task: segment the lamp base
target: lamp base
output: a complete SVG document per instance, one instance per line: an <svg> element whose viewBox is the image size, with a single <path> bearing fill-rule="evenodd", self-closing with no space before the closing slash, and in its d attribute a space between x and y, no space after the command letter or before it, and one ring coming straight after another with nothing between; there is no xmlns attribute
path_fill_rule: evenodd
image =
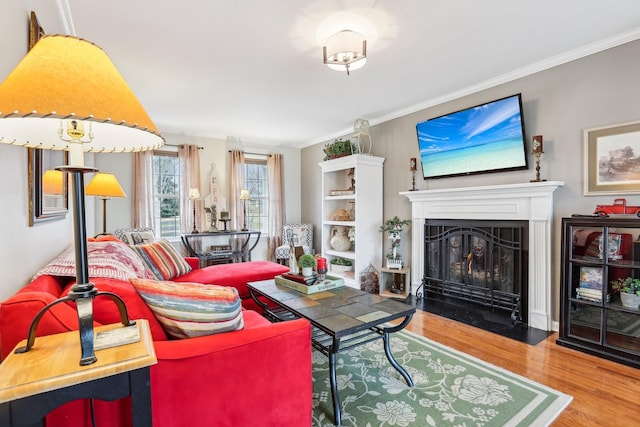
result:
<svg viewBox="0 0 640 427"><path fill-rule="evenodd" d="M26 346L15 349L16 354L26 353L34 346L38 324L44 314L51 308L60 303L68 301L75 301L78 313L80 339L82 354L79 365L83 366L90 365L98 360L93 351L94 340L93 331L93 317L92 306L94 298L100 296L107 296L115 303L119 311L121 322L124 326L130 326L135 325L135 321L130 321L126 306L121 298L116 294L109 292L99 292L92 282L85 284L77 284L73 286L71 292L65 297L52 302L41 309L33 319L29 329Z"/></svg>

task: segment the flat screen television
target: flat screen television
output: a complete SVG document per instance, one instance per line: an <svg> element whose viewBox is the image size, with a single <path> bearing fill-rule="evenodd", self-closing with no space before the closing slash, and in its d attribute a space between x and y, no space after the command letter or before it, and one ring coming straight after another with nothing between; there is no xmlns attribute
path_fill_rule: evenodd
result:
<svg viewBox="0 0 640 427"><path fill-rule="evenodd" d="M528 169L524 124L522 110L521 93L510 96L424 121L416 125L423 179L430 179L514 170Z"/></svg>

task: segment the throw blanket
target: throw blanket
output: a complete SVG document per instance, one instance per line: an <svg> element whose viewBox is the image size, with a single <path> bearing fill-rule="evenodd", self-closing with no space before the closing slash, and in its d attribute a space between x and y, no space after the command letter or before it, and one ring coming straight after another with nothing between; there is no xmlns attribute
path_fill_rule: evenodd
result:
<svg viewBox="0 0 640 427"><path fill-rule="evenodd" d="M155 277L135 252L121 241L88 241L88 266L89 278L98 277L116 279L127 281L131 278L154 279ZM70 246L52 261L40 270L34 277L46 275L76 277L75 252L74 247Z"/></svg>

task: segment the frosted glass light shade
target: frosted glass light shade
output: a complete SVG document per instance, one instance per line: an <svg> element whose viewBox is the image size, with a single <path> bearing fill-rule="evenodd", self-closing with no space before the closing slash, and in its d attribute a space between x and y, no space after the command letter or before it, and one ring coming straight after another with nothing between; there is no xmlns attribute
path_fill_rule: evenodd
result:
<svg viewBox="0 0 640 427"><path fill-rule="evenodd" d="M345 71L356 70L363 67L366 62L366 40L362 34L349 30L344 30L329 37L323 49L324 62L329 68L340 71Z"/></svg>

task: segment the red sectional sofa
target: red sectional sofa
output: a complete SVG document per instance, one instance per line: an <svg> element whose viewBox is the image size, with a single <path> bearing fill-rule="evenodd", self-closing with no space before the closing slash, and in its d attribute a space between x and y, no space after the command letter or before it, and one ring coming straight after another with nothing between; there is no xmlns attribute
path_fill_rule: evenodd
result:
<svg viewBox="0 0 640 427"><path fill-rule="evenodd" d="M286 271L287 267L267 261L255 261L246 263L218 265L193 270L185 275L174 278L175 282L195 282L236 287L242 297L244 326L241 330L179 340L169 339L158 321L128 281L96 277L90 278L99 290L114 292L124 300L131 319L147 319L150 325L158 361L151 369L152 412L154 427L231 426L309 426L311 419L312 390L310 325L305 319L272 324L251 308L257 308L248 295L247 282L267 279ZM37 312L47 304L65 295L74 279L69 277L41 275L0 305L0 354L3 358L26 336L30 324ZM47 427L91 427L89 400L69 402L47 415ZM77 329L77 314L72 304L56 304L43 316L37 331L40 336ZM111 402L95 401L95 414L98 427L125 427L131 425L129 398ZM120 320L115 304L108 298L99 296L94 301L94 319L96 325L116 323Z"/></svg>

